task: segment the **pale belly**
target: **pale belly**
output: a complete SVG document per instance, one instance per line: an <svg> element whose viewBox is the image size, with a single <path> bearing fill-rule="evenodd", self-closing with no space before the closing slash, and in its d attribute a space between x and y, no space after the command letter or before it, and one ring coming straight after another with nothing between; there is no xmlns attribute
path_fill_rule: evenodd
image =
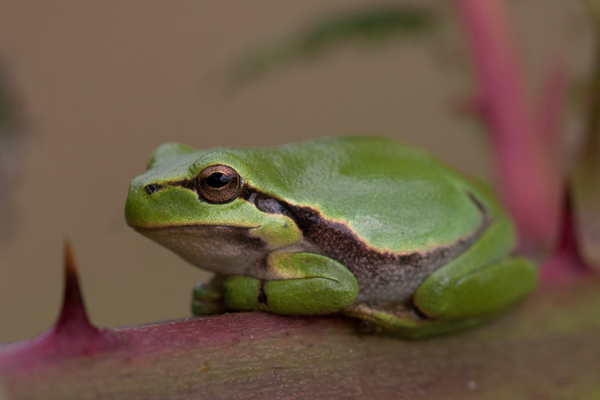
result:
<svg viewBox="0 0 600 400"><path fill-rule="evenodd" d="M200 268L223 275L254 275L248 270L253 268L265 257L268 252L262 241L249 235L250 229L246 228L237 228L217 226L184 226L177 227L146 229L137 229L140 233L175 252L190 263Z"/></svg>

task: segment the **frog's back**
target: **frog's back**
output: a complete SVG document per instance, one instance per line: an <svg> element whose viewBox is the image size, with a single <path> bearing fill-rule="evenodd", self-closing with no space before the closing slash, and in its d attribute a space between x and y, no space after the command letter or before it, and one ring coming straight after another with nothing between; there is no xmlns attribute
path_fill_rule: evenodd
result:
<svg viewBox="0 0 600 400"><path fill-rule="evenodd" d="M427 153L394 140L374 137L337 137L263 149L241 150L239 156L254 164L248 183L295 206L318 212L320 217L340 226L344 226L368 246L381 251L406 254L418 251L424 251L441 244L451 244L474 233L483 223L482 207L492 214L497 211L495 201L463 177Z"/></svg>
<svg viewBox="0 0 600 400"><path fill-rule="evenodd" d="M261 196L274 199L278 205L276 212L283 212L292 218L303 234L305 251L316 252L336 260L346 266L357 278L360 289L356 302L366 301L371 303L408 300L420 284L438 268L459 256L477 240L494 218L503 216L496 202L484 185L475 184L426 153L394 140L371 137L346 137L342 138L329 138L265 149L241 149L234 153L249 164L251 173L245 179L245 184L258 190Z"/></svg>

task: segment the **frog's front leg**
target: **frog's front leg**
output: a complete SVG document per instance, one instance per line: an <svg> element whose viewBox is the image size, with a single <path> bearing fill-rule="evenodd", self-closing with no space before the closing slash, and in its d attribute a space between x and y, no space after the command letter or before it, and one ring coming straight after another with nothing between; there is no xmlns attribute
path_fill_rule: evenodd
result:
<svg viewBox="0 0 600 400"><path fill-rule="evenodd" d="M418 338L454 332L489 320L532 291L536 287L537 273L534 263L521 257L507 256L513 244L512 228L506 219L498 218L490 226L477 243L456 259L443 266L423 282L413 296L413 308L394 305L384 307L365 304L354 304L343 311L347 314L368 321L407 338Z"/></svg>
<svg viewBox="0 0 600 400"><path fill-rule="evenodd" d="M276 251L267 256L267 267L274 279L270 280L261 280L251 277L238 275L225 277L222 284L225 304L229 310L260 310L289 315L305 315L334 313L353 303L358 293L358 283L355 277L346 267L332 259L314 253Z"/></svg>

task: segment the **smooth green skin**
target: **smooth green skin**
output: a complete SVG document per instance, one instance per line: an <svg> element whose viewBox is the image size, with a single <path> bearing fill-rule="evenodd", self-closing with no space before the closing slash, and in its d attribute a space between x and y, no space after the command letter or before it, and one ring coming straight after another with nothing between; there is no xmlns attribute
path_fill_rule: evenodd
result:
<svg viewBox="0 0 600 400"><path fill-rule="evenodd" d="M370 137L324 138L323 139L278 147L259 149L213 149L197 151L187 146L174 143L165 144L154 152L148 171L132 182L126 205L126 218L130 225L182 255L187 261L218 273L211 284L198 284L194 290L193 312L198 315L233 310L261 310L290 315L328 314L340 311L409 338L425 337L451 332L484 322L516 302L534 289L537 277L536 267L526 259L510 256L514 243L513 228L486 184L469 180L423 152L392 140ZM481 222L481 214L463 194L468 190L488 211L491 222L483 234L466 251L431 274L415 290L411 300L419 313L397 304L370 303L369 298L355 301L360 287L355 276L346 266L328 257L299 249L303 234L291 218L258 210L254 205L240 198L225 204L212 204L200 200L195 192L179 187L170 187L149 196L143 189L149 183L160 184L187 179L193 180L203 168L215 164L225 164L235 168L245 183L269 195L295 205L312 208L328 219L346 224L363 241L376 251L400 253L425 252L435 247L447 245L475 231ZM167 243L149 234L147 230L184 226L216 226L248 228L251 236L262 240L268 250L264 270L241 272L240 261L221 254L214 244L201 249L218 260L204 264L203 257L188 245ZM233 246L224 235L221 244L225 249ZM267 302L260 302L261 286Z"/></svg>

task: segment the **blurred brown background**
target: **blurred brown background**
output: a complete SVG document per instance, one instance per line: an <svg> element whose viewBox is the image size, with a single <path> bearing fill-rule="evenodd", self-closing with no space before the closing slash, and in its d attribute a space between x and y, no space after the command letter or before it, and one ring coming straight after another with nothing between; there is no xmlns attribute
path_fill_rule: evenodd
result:
<svg viewBox="0 0 600 400"><path fill-rule="evenodd" d="M81 280L91 320L100 326L117 326L188 316L192 284L209 276L128 228L124 222L123 207L130 180L144 171L151 151L165 141L180 141L196 147L272 145L329 135L374 134L396 138L427 149L456 168L473 174L491 177L484 134L472 119L456 117L457 100L466 95L472 85L460 35L449 1L412 1L413 5L433 5L445 16L441 31L433 38L395 41L379 46L348 45L317 58L284 67L232 91L222 85L224 67L256 42L290 32L313 18L337 10L377 4L392 5L401 1L346 0L260 1L164 1L154 0L113 2L15 1L0 0L0 54L30 123L18 184L12 196L11 220L0 222L1 228L10 234L0 261L0 342L29 338L48 328L56 317L62 294L62 242L66 236L72 240L79 264ZM534 92L538 94L544 66L560 54L574 78L583 77L592 57L591 29L579 1L551 0L522 0L510 2Z"/></svg>

